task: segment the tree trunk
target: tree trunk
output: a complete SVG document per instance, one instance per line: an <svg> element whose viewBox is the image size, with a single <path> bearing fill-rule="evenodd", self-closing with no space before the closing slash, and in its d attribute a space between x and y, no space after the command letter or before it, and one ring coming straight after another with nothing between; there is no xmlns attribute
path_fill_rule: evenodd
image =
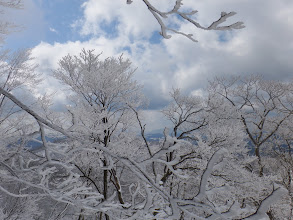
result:
<svg viewBox="0 0 293 220"><path fill-rule="evenodd" d="M263 172L264 166L262 164L261 159L260 150L259 146L255 146L255 155L256 155L258 159L259 171L259 176L262 177L263 176Z"/></svg>
<svg viewBox="0 0 293 220"><path fill-rule="evenodd" d="M103 192L104 200L107 200L107 196L108 182L108 170L104 170L103 173L104 174L103 177L103 185L104 183ZM106 213L105 216L106 220L109 220L110 219L108 215ZM103 160L103 165L106 166L107 164L106 160Z"/></svg>

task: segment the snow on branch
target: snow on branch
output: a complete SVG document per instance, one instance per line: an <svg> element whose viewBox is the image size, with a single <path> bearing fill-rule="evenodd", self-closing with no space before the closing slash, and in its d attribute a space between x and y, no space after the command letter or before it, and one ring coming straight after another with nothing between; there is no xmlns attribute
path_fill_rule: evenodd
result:
<svg viewBox="0 0 293 220"><path fill-rule="evenodd" d="M62 128L52 124L44 119L31 109L29 107L22 103L15 97L10 93L6 91L2 88L0 86L0 94L2 94L8 98L18 106L32 116L39 122L40 122L56 131L60 132L60 133L65 135L65 136L69 137L72 135L70 135L64 130Z"/></svg>
<svg viewBox="0 0 293 220"><path fill-rule="evenodd" d="M223 154L228 152L227 151L226 149L221 149L217 151L213 154L213 155L209 161L205 170L201 178L200 187L199 192L195 198L201 200L203 199L206 194L206 187L208 184L208 179L210 176L215 165Z"/></svg>
<svg viewBox="0 0 293 220"><path fill-rule="evenodd" d="M167 31L171 31L177 34L180 34L188 38L194 42L197 42L197 40L193 38L193 34L187 34L171 28L167 26L166 25L163 20L163 19L167 19L169 15L173 15L174 14L179 16L185 20L186 21L192 24L197 28L205 30L224 30L241 29L245 27L243 22L238 22L228 25L220 25L223 23L230 17L234 16L237 12L221 12L220 18L217 20L213 22L207 27L203 26L199 23L192 19L191 16L197 13L199 11L195 10L194 10L190 12L183 12L179 11L179 10L183 4L182 1L184 0L177 0L172 10L165 12L160 11L156 8L147 0L142 0L144 3L148 8L148 9L153 15L161 26L161 30L160 34L166 39L172 38L170 37L172 36L167 34ZM130 4L134 1L130 0L127 0L127 4Z"/></svg>
<svg viewBox="0 0 293 220"><path fill-rule="evenodd" d="M1 19L0 24L0 44L2 44L5 38L5 36L13 31L15 31L18 26L13 23L9 21L4 21L6 20ZM0 0L0 13L3 14L4 12L3 8L9 8L18 9L22 9L23 7L23 5L22 0Z"/></svg>
<svg viewBox="0 0 293 220"><path fill-rule="evenodd" d="M5 7L12 8L16 8L18 9L23 7L23 5L22 0L10 0L6 1L4 0L0 0L0 6Z"/></svg>
<svg viewBox="0 0 293 220"><path fill-rule="evenodd" d="M256 212L252 215L244 219L249 220L259 220L266 219L268 218L267 214L266 214L270 207L272 205L278 200L285 194L287 193L287 190L285 188L281 187L275 189L270 195L263 200L262 201L259 207Z"/></svg>
<svg viewBox="0 0 293 220"><path fill-rule="evenodd" d="M121 142L110 141L106 146L97 142L93 142L87 138L76 136L68 131L49 122L20 101L10 93L0 87L0 93L7 97L22 109L35 118L39 124L41 137L45 150L44 159L47 161L40 160L37 166L27 166L20 160L20 172L26 171L26 176L17 177L11 168L2 164L9 172L5 177L9 181L14 181L45 193L55 200L67 204L90 211L105 213L110 216L115 212L122 216L124 212L131 219L141 219L147 215L149 220L154 218L163 219L179 219L184 212L184 218L188 217L198 219L232 219L237 216L248 217L247 219L259 219L267 217L266 213L271 205L287 191L282 188L278 188L261 201L258 207L249 210L249 213L243 213L244 209L237 203L237 199L233 199L232 203L227 204L225 210L211 200L210 196L212 191L206 192L212 179L212 174L219 166L221 160L227 156L229 152L225 148L215 151L209 152L207 161L202 174L198 176L200 179L198 194L187 199L168 192L166 186L157 181L158 177L150 172L151 165L155 167L159 173L161 168L165 167L180 181L189 181L188 176L185 176L180 173L180 168L176 169L174 165L178 164L180 155L177 155L166 161L164 159L166 154L176 150L179 152L180 148L191 143L170 136L168 129L164 130L165 139L158 150L153 152L149 150L150 154L143 160L137 161L126 156L121 156L112 150L121 147ZM103 172L113 167L114 163L118 165L117 161L135 176L136 185L130 182L129 186L130 200L122 203L115 203L116 195L104 199L104 195L83 180L87 174L83 171L77 168L74 163L74 153L78 151L97 153L103 152L108 162L106 167L100 168ZM66 152L61 152L57 155L65 159L60 160L53 155L59 153L50 148L53 144L45 140L45 127L44 125L68 137L68 143L74 141L79 145ZM24 194L12 192L0 186L0 190L9 195L15 197L37 196L37 194ZM28 172L38 175L39 179L33 182L27 178ZM116 179L118 192L122 193L121 188L120 179ZM57 174L62 174L61 179L54 178L55 182L50 180ZM144 135L144 127L141 123L142 135ZM136 114L138 121L139 119L138 114ZM126 219L122 217L119 219Z"/></svg>

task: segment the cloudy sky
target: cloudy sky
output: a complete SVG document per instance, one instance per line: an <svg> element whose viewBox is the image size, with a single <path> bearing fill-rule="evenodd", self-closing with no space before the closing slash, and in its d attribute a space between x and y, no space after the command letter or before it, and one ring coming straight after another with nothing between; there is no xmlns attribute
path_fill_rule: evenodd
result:
<svg viewBox="0 0 293 220"><path fill-rule="evenodd" d="M57 91L56 106L60 106L65 101L65 95L56 81L50 77L51 70L57 68L57 63L60 58L68 53L77 54L82 48L93 49L98 53L103 52L104 59L108 56L117 56L122 53L132 60L134 67L138 67L135 77L138 82L144 85L144 91L150 102L147 114L151 124L151 129L158 129L164 125L158 118L162 117L156 112L167 104L169 100L168 94L172 87L180 87L185 94L201 94L208 81L215 76L228 75L262 74L267 79L289 80L293 78L293 0L220 0L183 0L182 11L199 10L193 18L202 25L206 26L218 19L222 11L234 11L238 14L227 20L227 24L242 21L246 27L240 30L226 31L208 31L200 30L176 17L170 17L165 20L166 24L170 24L179 31L186 33L192 33L199 43L195 43L183 36L170 33L172 37L167 40L159 36L160 26L144 4L142 0L135 0L129 5L123 0L24 0L24 10L8 11L5 16L16 23L24 27L23 31L11 34L6 41L5 48L33 48L33 55L39 66L38 70L46 76L46 80L39 89L39 93ZM173 7L176 0L150 0L159 10L166 11Z"/></svg>

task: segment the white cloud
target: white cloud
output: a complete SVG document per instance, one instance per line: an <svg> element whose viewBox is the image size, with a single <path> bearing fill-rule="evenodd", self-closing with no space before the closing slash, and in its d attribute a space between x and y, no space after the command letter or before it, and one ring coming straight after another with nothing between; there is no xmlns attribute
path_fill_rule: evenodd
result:
<svg viewBox="0 0 293 220"><path fill-rule="evenodd" d="M104 28L108 25L115 21L118 22L117 31L123 34L131 35L135 38L144 37L149 37L154 30L158 29L151 14L147 12L146 8L141 1L137 1L130 5L126 5L125 1L121 1L113 0L115 1L101 0L102 1L89 0L83 4L84 14L84 18L79 22L82 22L82 34L92 34L96 35L105 34ZM143 25L139 25L138 22L139 21L143 22Z"/></svg>
<svg viewBox="0 0 293 220"><path fill-rule="evenodd" d="M163 40L158 44L153 44L149 41L154 31L159 31L160 27L142 1L134 1L131 5L127 5L126 1L116 0L111 1L107 0L88 0L83 4L84 16L79 22L81 34L91 36L90 40L82 42L67 42L63 44L57 43L51 45L43 42L34 48L33 54L40 65L40 71L47 73L57 67L58 60L68 53L77 54L82 48L89 49L95 49L97 53L103 51L103 57L116 56L123 53L133 61L133 65L138 67L135 77L139 82L144 84L147 95L151 100L151 108L160 108L167 104L169 90L173 87L180 87L189 94L200 95L202 90L207 85L207 80L216 75L248 74L257 73L263 74L267 78L281 79L285 80L293 76L293 64L291 60L293 53L293 0L261 0L254 2L247 0L224 0L220 1L208 0L203 1L183 0L184 8L198 10L196 17L199 21L206 25L217 19L222 11L235 11L239 13L227 23L232 23L240 20L245 22L246 28L229 32L207 31L200 30L189 24L183 22L178 29L187 33L193 33L199 42L195 43L180 35L174 35L168 40ZM165 10L170 1L156 1L161 10ZM55 81L49 79L44 87L58 87ZM114 22L116 27L112 29L114 36L108 36L109 25Z"/></svg>
<svg viewBox="0 0 293 220"><path fill-rule="evenodd" d="M162 133L165 127L169 128L173 127L172 126L171 122L167 120L161 112L152 110L146 110L142 112L143 114L143 118L142 122L146 124L146 133L150 132L154 133L154 132L158 133Z"/></svg>
<svg viewBox="0 0 293 220"><path fill-rule="evenodd" d="M55 29L51 27L49 29L50 31L55 33L58 34L58 31Z"/></svg>

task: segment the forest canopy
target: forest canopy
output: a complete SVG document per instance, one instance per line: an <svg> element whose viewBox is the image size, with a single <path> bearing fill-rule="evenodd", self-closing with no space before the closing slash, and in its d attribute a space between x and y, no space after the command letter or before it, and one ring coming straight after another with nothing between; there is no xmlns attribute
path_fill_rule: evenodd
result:
<svg viewBox="0 0 293 220"><path fill-rule="evenodd" d="M151 109L168 123L155 138L146 129L153 124L152 117L147 117L148 105L151 101L145 92L156 87L145 88L145 83L136 77L140 67L126 54L106 56L97 48L83 48L76 52L69 52L57 60L58 54L46 62L55 64L49 75L40 74L43 63L37 63L38 57L33 57L35 49L1 50L0 59L0 148L0 219L212 219L291 219L293 215L292 176L293 112L293 81L271 79L259 74L217 75L206 80L205 87L187 93L185 88L174 87L169 89L166 104L158 109ZM173 39L194 44L195 39L187 32L175 28L168 20L175 16L199 29L207 31L237 31L244 28L242 21L222 26L226 19L234 16L235 12L221 12L219 18L207 26L197 23L196 11L186 11L182 9L184 1L177 0L168 12L161 11L150 1L140 1L146 13L151 13L160 29L164 43ZM61 111L54 107L58 91L40 93L37 87L50 82L57 82L64 94ZM8 21L0 23L2 46L15 25ZM22 9L24 1L0 1L4 13L7 8ZM151 54L153 61L159 55L164 56L154 49ZM134 5L135 1L125 1L127 7ZM87 8L91 1L87 1L82 7ZM178 81L185 76L178 74ZM157 77L160 81L160 72Z"/></svg>

